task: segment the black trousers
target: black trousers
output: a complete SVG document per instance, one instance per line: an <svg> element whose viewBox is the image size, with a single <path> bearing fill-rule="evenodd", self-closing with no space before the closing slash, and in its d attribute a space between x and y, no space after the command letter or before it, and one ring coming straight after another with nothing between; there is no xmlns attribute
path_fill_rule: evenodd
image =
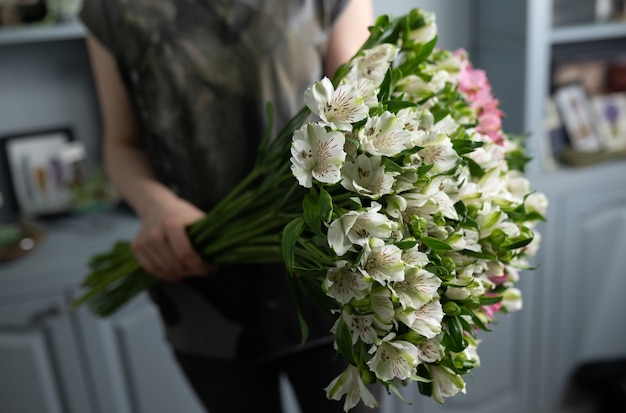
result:
<svg viewBox="0 0 626 413"><path fill-rule="evenodd" d="M344 371L346 364L342 359L333 360L335 352L330 344L310 348L292 355L263 363L251 363L239 361L227 361L175 352L176 358L193 390L209 413L249 413L261 411L276 413L283 413L280 391L280 375L285 374L293 389L302 413L343 413L344 397L339 401L327 399L324 389L334 378ZM377 413L381 409L371 409L360 402L349 413ZM379 384L370 386L370 390L379 401L383 388Z"/></svg>

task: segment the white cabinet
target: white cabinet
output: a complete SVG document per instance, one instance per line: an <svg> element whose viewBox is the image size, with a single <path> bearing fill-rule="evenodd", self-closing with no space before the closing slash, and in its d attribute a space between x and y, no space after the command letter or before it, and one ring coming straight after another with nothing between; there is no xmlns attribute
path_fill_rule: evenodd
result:
<svg viewBox="0 0 626 413"><path fill-rule="evenodd" d="M626 23L580 23L557 27L553 26L553 2L544 0L519 0L508 2L497 0L476 0L476 48L474 58L475 65L486 70L506 114L505 129L513 133L531 133L526 145L533 160L528 169L528 174L534 186L548 196L551 202L547 221L541 228L543 246L536 260L540 267L528 274L533 283L524 295L533 302L523 310L530 318L523 335L529 348L518 356L519 362L529 374L518 376L530 390L526 409L515 407L509 411L522 413L527 411L554 412L563 408L567 403L571 374L583 362L626 359L626 331L619 319L626 309L618 293L626 287L624 246L626 241L626 160L614 160L578 168L560 165L555 169L545 168L544 158L550 155L544 123L544 112L550 92L550 74L555 57L565 51L571 56L594 49L623 54L626 46Z"/></svg>
<svg viewBox="0 0 626 413"><path fill-rule="evenodd" d="M78 317L82 339L88 349L86 360L93 376L95 395L103 412L130 413L180 412L193 413L203 413L201 406L188 386L174 359L169 347L165 344L161 326L156 309L148 300L147 296L143 294L131 303L107 319L95 319L85 307L78 312Z"/></svg>
<svg viewBox="0 0 626 413"><path fill-rule="evenodd" d="M51 294L44 296L26 297L18 301L0 300L0 395L0 411L8 413L84 413L95 412L87 394L88 383L84 380L80 357L80 349L76 342L72 324L64 298L59 294Z"/></svg>
<svg viewBox="0 0 626 413"><path fill-rule="evenodd" d="M156 309L144 293L111 317L104 319L95 318L85 306L76 310L70 307L80 282L87 273L87 261L92 255L107 251L117 240L130 240L138 228L138 221L127 213L106 212L89 215L53 219L43 224L46 235L42 243L26 256L0 264L0 384L0 413L169 413L174 412L201 413L202 409L183 377L165 341Z"/></svg>

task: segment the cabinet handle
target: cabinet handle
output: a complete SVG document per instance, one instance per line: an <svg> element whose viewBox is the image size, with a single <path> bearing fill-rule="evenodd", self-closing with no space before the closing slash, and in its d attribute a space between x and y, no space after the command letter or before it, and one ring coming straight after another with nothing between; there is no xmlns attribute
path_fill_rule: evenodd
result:
<svg viewBox="0 0 626 413"><path fill-rule="evenodd" d="M7 332L20 333L24 333L30 331L35 330L39 328L44 324L47 319L59 316L61 314L61 310L56 306L51 306L33 314L29 319L26 324L22 325L14 325L0 324L0 331Z"/></svg>

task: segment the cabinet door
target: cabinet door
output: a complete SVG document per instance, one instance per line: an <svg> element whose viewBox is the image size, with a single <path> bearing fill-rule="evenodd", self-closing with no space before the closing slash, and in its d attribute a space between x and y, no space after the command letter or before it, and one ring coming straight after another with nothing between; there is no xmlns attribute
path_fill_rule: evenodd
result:
<svg viewBox="0 0 626 413"><path fill-rule="evenodd" d="M559 205L563 218L561 238L552 241L561 246L554 258L556 262L551 269L550 301L546 302L551 325L552 339L547 350L549 363L544 373L548 394L544 395L551 405L558 404L567 394L567 384L571 374L578 365L585 362L609 360L626 357L626 329L623 317L626 312L626 301L624 297L626 285L626 187L621 178L607 183L602 187L581 187L577 195L566 197L564 203Z"/></svg>
<svg viewBox="0 0 626 413"><path fill-rule="evenodd" d="M93 375L98 402L102 412L128 413L170 413L174 412L199 413L203 411L179 369L164 338L157 311L146 295L142 295L107 319L96 319L85 307L78 310L78 316L87 351L87 358Z"/></svg>
<svg viewBox="0 0 626 413"><path fill-rule="evenodd" d="M87 413L93 411L89 403L86 383L80 367L79 353L71 323L66 311L65 300L59 296L54 297L23 300L14 303L0 302L0 372L0 411L4 413Z"/></svg>

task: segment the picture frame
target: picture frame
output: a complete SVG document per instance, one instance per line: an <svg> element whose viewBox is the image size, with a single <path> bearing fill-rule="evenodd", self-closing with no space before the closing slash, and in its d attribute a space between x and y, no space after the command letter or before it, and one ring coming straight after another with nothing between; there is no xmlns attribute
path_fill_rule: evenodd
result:
<svg viewBox="0 0 626 413"><path fill-rule="evenodd" d="M626 149L626 93L611 93L613 94L601 95L592 97L591 102L596 120L597 128L599 136L605 148L610 151Z"/></svg>
<svg viewBox="0 0 626 413"><path fill-rule="evenodd" d="M589 97L584 87L581 83L576 82L574 83L566 84L555 89L553 97L569 139L572 149L581 152L596 152L602 150L602 144L597 132L595 122L595 117L591 105Z"/></svg>
<svg viewBox="0 0 626 413"><path fill-rule="evenodd" d="M0 137L2 143L1 148L2 155L9 174L11 189L19 215L24 218L33 218L69 212L73 208L74 190L76 185L80 185L83 178L85 151L84 146L74 138L71 128L67 127L48 129L17 133Z"/></svg>

